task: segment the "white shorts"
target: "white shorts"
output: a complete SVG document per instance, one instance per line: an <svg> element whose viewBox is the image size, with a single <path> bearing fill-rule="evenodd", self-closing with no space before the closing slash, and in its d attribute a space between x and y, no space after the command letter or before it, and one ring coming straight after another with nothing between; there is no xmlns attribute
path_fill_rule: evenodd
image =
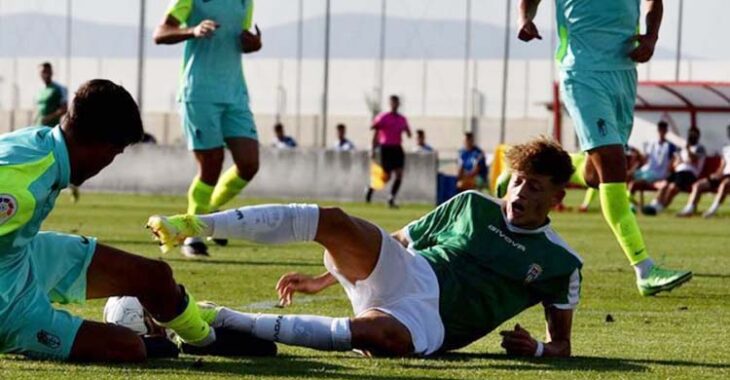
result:
<svg viewBox="0 0 730 380"><path fill-rule="evenodd" d="M430 355L441 347L444 337L444 328L439 312L439 287L437 278L428 262L418 254L405 248L381 228L382 238L381 251L375 268L367 279L351 283L338 271L327 252L324 256L324 264L330 273L334 275L346 292L351 302L355 316L360 316L369 310L378 310L392 316L408 328L411 335L415 355Z"/></svg>

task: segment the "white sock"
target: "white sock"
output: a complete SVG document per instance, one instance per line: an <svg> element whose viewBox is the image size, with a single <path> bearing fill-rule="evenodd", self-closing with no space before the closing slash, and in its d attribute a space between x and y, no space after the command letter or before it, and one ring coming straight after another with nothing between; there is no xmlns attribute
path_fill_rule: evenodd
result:
<svg viewBox="0 0 730 380"><path fill-rule="evenodd" d="M285 243L301 241L312 241L316 235L319 218L319 207L315 205L292 204L288 205L271 205L251 206L200 216L201 221L208 225L211 230L210 235L215 238L238 238L261 243Z"/></svg>
<svg viewBox="0 0 730 380"><path fill-rule="evenodd" d="M683 209L681 212L683 214L693 214L695 211L695 206L692 204L687 204Z"/></svg>
<svg viewBox="0 0 730 380"><path fill-rule="evenodd" d="M664 207L659 201L655 199L651 202L651 206L655 209L657 213L663 211Z"/></svg>
<svg viewBox="0 0 730 380"><path fill-rule="evenodd" d="M637 279L643 279L647 278L651 270L654 266L654 262L651 258L647 258L636 264L633 267L635 271Z"/></svg>
<svg viewBox="0 0 730 380"><path fill-rule="evenodd" d="M320 316L302 315L281 315L244 313L222 307L212 327L226 327L249 333L261 339L278 342L290 345L302 346L319 350L344 351L352 349L349 318L333 318Z"/></svg>
<svg viewBox="0 0 730 380"><path fill-rule="evenodd" d="M706 213L711 214L713 214L717 212L720 206L720 202L716 198L706 212Z"/></svg>

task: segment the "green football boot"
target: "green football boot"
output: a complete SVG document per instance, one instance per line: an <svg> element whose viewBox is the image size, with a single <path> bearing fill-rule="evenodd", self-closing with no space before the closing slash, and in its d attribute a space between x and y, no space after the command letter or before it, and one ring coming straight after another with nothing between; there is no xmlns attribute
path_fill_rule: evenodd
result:
<svg viewBox="0 0 730 380"><path fill-rule="evenodd" d="M664 291L670 291L689 281L693 275L691 271L687 271L664 269L655 265L651 270L648 276L644 279L637 280L637 286L641 295L646 296L652 296Z"/></svg>

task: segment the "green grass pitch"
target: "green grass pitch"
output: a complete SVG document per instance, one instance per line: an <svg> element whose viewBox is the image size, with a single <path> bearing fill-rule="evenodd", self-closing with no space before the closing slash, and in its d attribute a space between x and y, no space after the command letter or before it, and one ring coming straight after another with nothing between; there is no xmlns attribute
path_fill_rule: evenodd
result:
<svg viewBox="0 0 730 380"><path fill-rule="evenodd" d="M238 359L182 356L179 360L151 361L142 365L77 365L29 360L16 356L0 356L0 379L121 379L140 378L163 379L236 378L278 379L382 379L617 378L730 378L730 210L714 220L679 220L672 215L686 198L678 198L674 209L656 218L639 217L650 251L655 259L668 267L691 268L696 277L677 291L652 298L641 298L635 289L633 273L597 209L585 215L573 212L557 213L553 215L555 228L584 258L582 301L575 318L573 333L573 358L561 360L512 358L503 353L498 335L494 332L466 349L436 359L365 359L350 353L331 353L281 346L279 357L270 359ZM172 214L184 210L184 197L86 194L76 206L63 196L43 228L100 237L101 242L150 257L161 258L171 264L177 278L200 299L208 299L243 310L276 313L274 284L281 274L290 271L317 273L323 271L321 249L313 244L264 246L235 241L226 248L213 247L211 259L197 262L186 260L177 251L162 255L143 227L147 216L154 213ZM406 206L394 211L381 204L370 205L347 203L340 205L350 212L373 221L390 230L395 230L429 210L429 206ZM343 291L337 286L318 295L294 297L294 305L283 312L349 316L351 311ZM540 339L544 339L544 325L541 307L534 307L504 325L508 328L518 322ZM69 309L91 319L101 319L103 299ZM575 205L583 194L571 191L568 203ZM605 321L610 313L614 322Z"/></svg>

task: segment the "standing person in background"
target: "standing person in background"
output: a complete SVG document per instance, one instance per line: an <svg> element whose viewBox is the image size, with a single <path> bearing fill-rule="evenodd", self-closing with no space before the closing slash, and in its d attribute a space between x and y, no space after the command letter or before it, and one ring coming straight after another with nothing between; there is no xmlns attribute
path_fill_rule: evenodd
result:
<svg viewBox="0 0 730 380"><path fill-rule="evenodd" d="M351 151L355 150L355 146L350 140L346 138L346 125L341 123L336 126L337 140L334 145L334 150L339 151Z"/></svg>
<svg viewBox="0 0 730 380"><path fill-rule="evenodd" d="M464 147L459 150L458 157L457 190L464 191L474 189L479 189L485 187L487 183L488 168L486 164L486 159L483 151L475 144L473 132L465 132Z"/></svg>
<svg viewBox="0 0 730 380"><path fill-rule="evenodd" d="M692 272L683 270L670 270L656 265L650 255L627 195L627 166L624 152L633 128L637 86L637 63L649 62L654 53L663 16L663 0L626 0L604 1L556 0L556 19L559 44L556 54L560 67L560 93L574 124L581 148L588 156L584 172L579 172L583 183L598 190L603 214L620 247L635 271L637 287L641 295L648 296L674 289L692 278ZM534 21L541 0L520 0L518 38L524 42L542 38ZM641 33L641 3L646 4L645 33Z"/></svg>
<svg viewBox="0 0 730 380"><path fill-rule="evenodd" d="M390 95L390 112L383 112L376 117L371 128L374 132L373 136L372 149L374 158L376 149L380 150L381 167L389 178L393 172L396 176L391 189L391 194L387 204L392 208L397 208L395 201L396 197L401 185L403 176L403 170L405 162L405 155L402 145L402 134L405 133L409 139L412 137L411 131L406 117L399 113L400 101L399 97L395 95ZM366 194L366 202L371 203L374 187L369 187Z"/></svg>
<svg viewBox="0 0 730 380"><path fill-rule="evenodd" d="M40 77L44 84L43 88L38 94L36 98L36 104L37 106L33 120L35 125L40 125L52 127L58 125L62 117L67 111L67 89L63 86L52 80L53 74L53 70L52 66L49 62L45 62L39 65L40 73Z"/></svg>
<svg viewBox="0 0 730 380"><path fill-rule="evenodd" d="M39 65L40 73L40 77L44 85L43 89L37 94L36 101L37 107L33 119L33 124L53 127L59 124L62 118L67 112L67 108L68 100L66 87L63 86L52 80L53 76L53 70L52 65L48 62L44 62ZM79 189L76 185L70 184L69 186L72 202L77 203L80 197L80 193Z"/></svg>
<svg viewBox="0 0 730 380"><path fill-rule="evenodd" d="M273 147L279 149L295 149L298 145L295 139L285 134L284 127L282 123L276 123L274 126L274 131L276 139L277 140L273 143Z"/></svg>
<svg viewBox="0 0 730 380"><path fill-rule="evenodd" d="M418 129L416 132L417 145L414 149L414 153L433 153L434 151L433 147L426 143L425 133L423 129Z"/></svg>
<svg viewBox="0 0 730 380"><path fill-rule="evenodd" d="M255 52L261 49L261 35L257 26L255 34L251 33L253 12L253 0L222 0L212 1L172 0L161 24L155 30L154 39L157 44L173 44L185 42L180 93L179 97L183 128L188 139L188 148L192 150L198 164L198 173L188 191L188 214L203 214L216 210L233 198L252 180L259 168L259 147L257 131L252 113L249 107L249 96L242 69L241 54ZM208 256L207 245L201 239L189 239L182 247L183 254L190 257ZM225 155L224 146L230 150L235 165L221 175Z"/></svg>

